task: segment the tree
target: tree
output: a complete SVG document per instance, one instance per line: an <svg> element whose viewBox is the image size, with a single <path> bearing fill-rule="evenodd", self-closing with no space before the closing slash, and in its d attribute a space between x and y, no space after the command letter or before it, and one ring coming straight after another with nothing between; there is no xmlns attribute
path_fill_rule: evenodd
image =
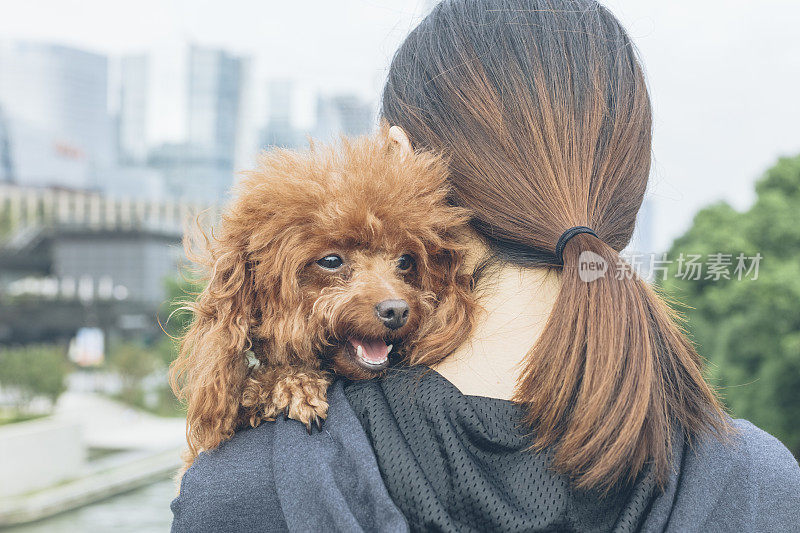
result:
<svg viewBox="0 0 800 533"><path fill-rule="evenodd" d="M120 393L120 399L133 405L140 405L144 403L144 392L142 385L145 379L158 369L159 361L153 350L135 343L128 342L120 344L110 351L108 359L108 364L119 376L122 382L122 389Z"/></svg>
<svg viewBox="0 0 800 533"><path fill-rule="evenodd" d="M790 158L781 158L756 184L757 199L749 210L740 213L725 203L714 204L698 212L690 229L673 243L667 257L674 262L662 287L669 297L688 304L689 308L679 308L687 316L689 330L701 354L709 360L708 376L717 385L726 403L735 416L746 418L779 438L796 456L800 456L800 155ZM730 254L729 279L702 274L699 279L682 279L677 258L700 254L706 263L717 253ZM735 271L739 256L752 259L745 266L759 269L743 276Z"/></svg>
<svg viewBox="0 0 800 533"><path fill-rule="evenodd" d="M165 363L169 365L177 356L178 340L189 327L194 315L186 307L188 302L194 301L204 287L203 283L194 280L189 277L190 271L184 270L171 277L166 279L165 284L167 299L164 305L165 309L161 322L165 335L158 343L157 350Z"/></svg>
<svg viewBox="0 0 800 533"><path fill-rule="evenodd" d="M68 371L68 367L64 351L61 347L46 345L29 345L13 347L0 347L0 386L5 391L13 395L16 410L18 414L23 414L28 410L31 403L36 397L43 397L48 399L51 405L55 405L58 398L66 389L65 379Z"/></svg>

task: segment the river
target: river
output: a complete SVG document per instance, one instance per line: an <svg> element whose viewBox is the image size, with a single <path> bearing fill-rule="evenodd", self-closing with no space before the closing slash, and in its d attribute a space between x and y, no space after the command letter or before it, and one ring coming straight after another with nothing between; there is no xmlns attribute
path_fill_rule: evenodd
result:
<svg viewBox="0 0 800 533"><path fill-rule="evenodd" d="M175 484L170 478L142 488L109 498L90 505L30 524L2 530L3 533L162 533L169 531L172 516L169 505L175 494Z"/></svg>

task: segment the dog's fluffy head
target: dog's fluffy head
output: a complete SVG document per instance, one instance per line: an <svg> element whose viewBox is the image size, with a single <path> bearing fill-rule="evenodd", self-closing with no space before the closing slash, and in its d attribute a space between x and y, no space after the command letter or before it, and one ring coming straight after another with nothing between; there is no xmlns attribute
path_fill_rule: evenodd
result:
<svg viewBox="0 0 800 533"><path fill-rule="evenodd" d="M458 273L464 255L457 236L467 219L465 211L447 204L447 164L431 153L406 154L394 147L384 126L375 136L342 141L338 146L313 147L305 152L278 150L263 154L257 169L247 174L213 238L206 241L209 283L192 307L196 318L184 341L174 376L183 377L182 392L189 397L190 442L202 448L213 447L233 432L236 406L247 371L246 353L250 347L263 364L286 364L328 368L351 379L370 378L382 370L391 344L393 353L424 353L428 363L453 350L470 328L468 277Z"/></svg>

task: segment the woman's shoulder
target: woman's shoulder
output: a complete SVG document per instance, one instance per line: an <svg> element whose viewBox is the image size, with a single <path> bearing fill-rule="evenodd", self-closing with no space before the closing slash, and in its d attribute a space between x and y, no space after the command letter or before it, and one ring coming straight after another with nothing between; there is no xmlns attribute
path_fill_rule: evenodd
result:
<svg viewBox="0 0 800 533"><path fill-rule="evenodd" d="M684 448L680 457L676 457L676 466L665 492L658 496L654 502L648 519L651 524L667 524L667 531L678 531L704 528L710 531L780 531L795 528L800 521L800 466L792 454L778 439L746 420L736 419L730 422L735 431L729 442L709 437Z"/></svg>
<svg viewBox="0 0 800 533"><path fill-rule="evenodd" d="M797 460L789 450L775 437L746 420L742 419L734 419L733 426L739 432L734 438L734 446L727 451L733 464L749 472L752 481L775 484L795 490L791 491L796 497L800 498L800 467Z"/></svg>
<svg viewBox="0 0 800 533"><path fill-rule="evenodd" d="M750 487L750 495L766 501L783 494L783 501L792 500L800 519L800 466L791 452L775 437L745 419L735 419L730 421L734 431L729 443L718 439L708 438L688 450L687 465L700 475L735 481L737 487Z"/></svg>
<svg viewBox="0 0 800 533"><path fill-rule="evenodd" d="M356 530L407 531L406 522L386 492L370 445L343 392L341 382L336 381L328 391L328 416L321 430L309 435L299 422L284 419L262 423L259 427L238 432L217 449L201 453L184 475L179 495L173 502L173 531L209 531Z"/></svg>
<svg viewBox="0 0 800 533"><path fill-rule="evenodd" d="M263 424L259 427L238 432L231 439L216 449L200 453L181 480L179 495L170 503L173 514L172 531L245 531L253 529L255 524L278 524L284 521L280 513L280 502L275 487L273 467L273 445L276 432L275 424ZM274 531L287 528L274 527Z"/></svg>

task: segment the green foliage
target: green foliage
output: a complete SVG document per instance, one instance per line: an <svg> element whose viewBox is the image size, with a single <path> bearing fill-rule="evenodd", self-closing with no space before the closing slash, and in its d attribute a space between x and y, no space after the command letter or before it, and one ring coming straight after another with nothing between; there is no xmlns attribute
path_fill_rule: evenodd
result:
<svg viewBox="0 0 800 533"><path fill-rule="evenodd" d="M681 310L688 318L690 332L701 354L709 360L709 376L717 386L735 416L746 418L779 438L798 456L800 451L800 156L780 159L756 184L757 200L747 212L738 212L723 202L702 210L695 216L692 228L674 242L667 256L674 261L681 254L708 254L720 252L733 255L733 265L739 252L749 256L762 255L757 279L686 280L675 277L677 267L674 262L663 287L669 296L693 307Z"/></svg>
<svg viewBox="0 0 800 533"><path fill-rule="evenodd" d="M167 368L177 356L179 347L179 340L164 335L155 343L153 347L157 356L158 356L160 362Z"/></svg>
<svg viewBox="0 0 800 533"><path fill-rule="evenodd" d="M48 416L45 414L37 414L25 413L14 409L8 410L4 409L0 411L0 426L10 424L34 420Z"/></svg>
<svg viewBox="0 0 800 533"><path fill-rule="evenodd" d="M13 209L11 209L10 203L10 199L3 200L0 200L0 239L10 235L15 226L18 221Z"/></svg>
<svg viewBox="0 0 800 533"><path fill-rule="evenodd" d="M189 272L185 270L165 280L167 299L160 314L164 336L157 341L152 347L152 354L156 359L159 367L166 373L168 367L177 356L181 337L189 327L193 318L191 311L187 307L188 303L194 300L204 287L203 283L192 279ZM164 382L152 390L149 395L140 394L138 398L132 398L134 404L162 416L185 416L185 408L174 395L168 384Z"/></svg>
<svg viewBox="0 0 800 533"><path fill-rule="evenodd" d="M192 279L188 270L179 271L175 276L165 279L165 290L167 298L160 315L162 327L165 334L156 344L156 350L163 362L168 365L177 357L180 338L190 326L194 315L187 307L190 302L194 301L204 287L203 283Z"/></svg>
<svg viewBox="0 0 800 533"><path fill-rule="evenodd" d="M159 360L153 351L134 343L122 343L110 351L108 358L108 366L118 374L122 381L122 389L119 399L135 405L142 402L143 395L142 382L158 368Z"/></svg>
<svg viewBox="0 0 800 533"><path fill-rule="evenodd" d="M191 311L186 308L188 302L194 301L204 287L204 283L195 280L190 277L190 273L184 270L180 272L175 276L165 280L165 285L167 297L165 319L162 325L166 333L172 337L178 337L184 333L191 323L192 317Z"/></svg>
<svg viewBox="0 0 800 533"><path fill-rule="evenodd" d="M136 343L127 342L119 344L110 351L107 362L108 368L121 377L122 387L116 398L133 406L150 411L161 416L180 416L184 414L180 404L173 394L166 380L166 373L171 352L160 343L153 346L146 346Z"/></svg>
<svg viewBox="0 0 800 533"><path fill-rule="evenodd" d="M167 382L166 376L169 365L177 356L180 337L190 325L193 314L185 307L187 302L192 301L203 288L203 284L192 281L186 272L180 272L175 276L165 280L167 299L159 316L165 335L151 345L145 346L127 343L119 345L109 356L108 365L122 377L123 387L118 397L122 401L162 416L185 416L184 408L173 394ZM146 379L154 376L161 379L150 380L145 384Z"/></svg>
<svg viewBox="0 0 800 533"><path fill-rule="evenodd" d="M167 300L160 314L160 319L165 335L148 346L132 343L121 343L111 351L108 358L108 366L121 377L123 385L117 399L162 416L181 416L185 414L181 403L176 399L167 382L167 369L178 353L178 339L189 326L193 314L185 307L187 302L192 301L203 288L202 284L191 281L185 273L181 273L165 281Z"/></svg>
<svg viewBox="0 0 800 533"><path fill-rule="evenodd" d="M186 417L186 412L184 406L174 395L171 389L167 383L162 383L152 391L151 397L144 403L143 407L148 410L160 416L173 417L177 416Z"/></svg>
<svg viewBox="0 0 800 533"><path fill-rule="evenodd" d="M64 352L60 347L47 345L30 345L14 347L0 347L0 387L14 395L15 399L15 410L14 419L27 411L32 401L38 397L46 397L53 405L66 388L65 380L68 370L68 365L66 361Z"/></svg>

